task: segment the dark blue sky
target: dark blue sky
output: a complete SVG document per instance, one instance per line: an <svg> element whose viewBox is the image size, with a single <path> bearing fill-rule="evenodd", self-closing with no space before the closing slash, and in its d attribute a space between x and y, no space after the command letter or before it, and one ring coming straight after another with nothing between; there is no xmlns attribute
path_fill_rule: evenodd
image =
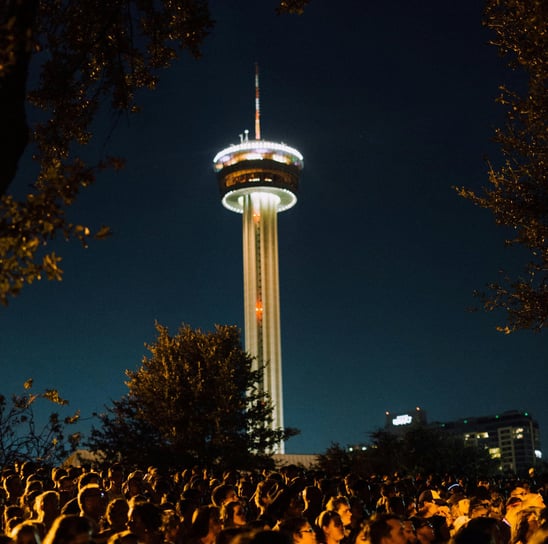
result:
<svg viewBox="0 0 548 544"><path fill-rule="evenodd" d="M484 157L499 158L491 139L505 112L494 101L500 83L511 78L481 26L481 2L387 2L313 0L302 17L274 16L275 1L219 0L211 3L217 26L206 41L199 62L184 55L172 70L162 73L158 91L142 93L143 113L120 122L111 137L108 115L98 125L91 154L109 153L127 157L124 171L104 174L82 197L69 216L92 226L110 225L115 236L84 249L60 240L53 245L62 258L66 276L62 283L43 282L32 285L0 312L1 393L20 392L22 382L32 375L38 389L55 386L85 418L126 392L124 370L136 368L145 352L144 343L153 341L155 319L175 331L182 322L208 330L216 323L243 325L241 217L222 208L212 167L213 156L246 129L253 131L253 68L260 63L262 136L294 146L304 154L305 167L298 205L279 216L279 234L285 421L302 432L287 444L288 453L323 452L333 440L345 445L368 440L368 433L384 424L384 411L400 412L422 406L431 421L492 414L512 409L527 410L540 421L545 440L548 429L546 394L547 336L521 332L505 337L494 329L504 316L466 311L476 303L471 293L497 277L499 267L518 267L524 256L503 247L504 231L494 225L492 215L457 197L452 185L483 186L487 181ZM29 180L23 167L13 190L22 191Z"/></svg>

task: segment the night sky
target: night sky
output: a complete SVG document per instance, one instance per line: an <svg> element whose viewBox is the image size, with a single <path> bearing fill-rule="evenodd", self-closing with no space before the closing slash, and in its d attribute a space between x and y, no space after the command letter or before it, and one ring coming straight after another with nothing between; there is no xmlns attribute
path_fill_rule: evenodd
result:
<svg viewBox="0 0 548 544"><path fill-rule="evenodd" d="M86 249L60 240L51 245L62 258L66 278L60 283L43 281L28 287L0 313L1 394L21 393L23 381L33 376L36 390L54 387L82 414L84 430L91 425L91 414L126 393L124 369L136 369L155 335L155 320L175 331L182 322L208 331L216 324L243 324L241 217L222 208L212 165L213 156L247 129L254 133L254 62L260 64L262 137L294 146L304 154L305 165L298 205L278 216L285 423L302 431L285 445L287 453L318 453L334 442L344 445L368 441L369 433L384 424L385 411L402 412L421 406L431 422L494 414L513 409L528 411L541 423L541 439L548 440L548 416L546 392L548 337L525 331L506 336L494 330L505 316L468 311L477 303L471 293L498 277L499 268L516 269L528 256L504 247L505 230L495 225L492 215L457 196L453 186L481 187L487 183L485 157L500 161L492 130L503 122L504 110L494 102L500 83L518 79L505 68L481 23L481 2L334 1L312 0L303 16L275 16L275 0L218 0L210 3L216 27L203 45L203 58L197 61L185 53L172 70L162 72L158 90L139 94L144 112L121 120L111 134L112 120L107 113L98 121L89 155L97 159L106 153L127 158L125 170L102 175L69 212L69 218L96 228L109 224L115 235ZM21 193L31 180L28 156L11 191Z"/></svg>

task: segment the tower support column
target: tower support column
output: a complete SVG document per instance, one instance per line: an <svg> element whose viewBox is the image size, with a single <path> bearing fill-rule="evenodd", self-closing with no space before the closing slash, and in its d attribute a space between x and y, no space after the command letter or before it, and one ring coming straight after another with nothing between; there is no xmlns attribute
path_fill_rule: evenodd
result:
<svg viewBox="0 0 548 544"><path fill-rule="evenodd" d="M246 351L256 358L254 369L262 368L263 378L260 387L270 394L273 407L272 429L283 428L283 391L281 361L280 309L279 296L277 218L279 199L276 195L264 192L252 192L243 196L243 255L244 277L244 314ZM278 446L278 453L283 453L283 443Z"/></svg>

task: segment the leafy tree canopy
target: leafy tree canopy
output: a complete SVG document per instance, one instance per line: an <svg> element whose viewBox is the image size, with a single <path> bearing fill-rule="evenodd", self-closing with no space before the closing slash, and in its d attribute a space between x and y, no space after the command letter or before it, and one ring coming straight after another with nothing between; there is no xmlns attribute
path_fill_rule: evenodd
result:
<svg viewBox="0 0 548 544"><path fill-rule="evenodd" d="M153 344L147 345L150 355L144 357L140 367L136 371L127 370L129 393L98 416L102 426L92 429L88 445L92 450L104 452L108 458L122 458L126 463L142 465L147 463L163 467L177 467L198 464L211 467L249 467L270 462L270 453L277 444L295 434L295 429L269 429L272 419L272 405L268 395L258 389L262 369L253 370L253 360L241 347L239 330L233 326L216 326L214 332L203 332L182 324L175 335L171 335L165 326L156 323L157 338Z"/></svg>
<svg viewBox="0 0 548 544"><path fill-rule="evenodd" d="M487 0L484 23L493 33L492 43L508 61L510 67L526 77L525 89L513 89L503 85L497 101L507 109L506 125L495 130L495 140L500 146L504 163L499 167L489 164L489 185L480 192L458 187L459 194L493 213L496 223L510 228L512 235L506 242L508 246L518 246L526 249L530 257L518 277L502 271L500 280L488 284L488 293L477 293L487 311L503 309L507 318L505 325L497 328L507 334L519 329L542 330L548 317L548 69L548 6L544 0Z"/></svg>
<svg viewBox="0 0 548 544"><path fill-rule="evenodd" d="M33 461L48 464L57 464L66 458L69 453L75 450L80 441L80 434L76 432L67 436L66 432L69 426L75 424L79 419L79 411L71 416L62 417L56 412L52 412L46 421L41 422L35 415L34 409L37 403L49 402L59 406L68 406L68 401L62 398L56 390L48 389L39 393L32 392L33 380L29 379L23 385L24 393L20 395L13 395L10 400L0 393L0 466L12 465L16 461Z"/></svg>
<svg viewBox="0 0 548 544"><path fill-rule="evenodd" d="M110 107L115 117L139 111L135 96L138 89L154 89L158 81L159 70L168 67L183 50L198 58L202 43L213 27L208 0L4 0L0 7L0 183L0 302L7 304L9 297L17 295L24 285L46 277L53 280L62 280L61 257L46 248L50 239L60 235L86 245L91 237L102 238L110 233L106 226L93 233L87 225L74 224L66 218L66 210L76 199L81 190L93 183L98 172L105 168L122 168L123 159L108 157L95 164L89 164L82 151L92 138L92 124L101 107ZM29 143L38 169L37 178L26 180L29 191L24 199L18 200L6 193L17 172L19 162ZM278 3L278 13L301 13L308 0L283 0ZM26 109L35 108L31 127L26 116ZM31 61L38 78L28 78Z"/></svg>

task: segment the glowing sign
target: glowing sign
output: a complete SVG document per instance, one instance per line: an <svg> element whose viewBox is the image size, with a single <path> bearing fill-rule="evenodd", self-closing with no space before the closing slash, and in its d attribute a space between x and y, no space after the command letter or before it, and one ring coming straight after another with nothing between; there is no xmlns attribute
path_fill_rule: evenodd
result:
<svg viewBox="0 0 548 544"><path fill-rule="evenodd" d="M392 424L395 426L398 426L410 424L412 421L412 416L405 414L401 415L399 415L392 420Z"/></svg>

